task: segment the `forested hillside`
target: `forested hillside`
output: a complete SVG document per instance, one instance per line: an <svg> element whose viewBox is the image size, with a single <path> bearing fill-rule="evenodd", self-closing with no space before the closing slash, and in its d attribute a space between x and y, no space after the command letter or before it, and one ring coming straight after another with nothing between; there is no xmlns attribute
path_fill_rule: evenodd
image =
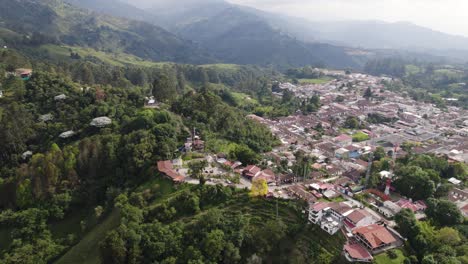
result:
<svg viewBox="0 0 468 264"><path fill-rule="evenodd" d="M133 21L102 15L78 8L59 0L15 0L11 1L1 0L0 4L2 8L0 12L0 27L16 32L19 36L2 35L8 45L12 46L24 44L36 45L43 44L65 44L74 46L89 47L97 50L116 53L120 52L132 54L142 58L157 61L167 61L191 63L203 63L216 61L191 42L182 39L154 25L139 21Z"/></svg>
<svg viewBox="0 0 468 264"><path fill-rule="evenodd" d="M207 148L214 152L226 150L227 145L232 147L230 155L236 155L247 162L254 161L259 153L271 150L277 141L266 127L245 118L256 108L276 104L271 94L271 80L276 73L256 67L231 65L207 65L201 66L170 64L151 66L114 66L101 61L92 62L84 58L76 58L59 62L52 60L37 60L20 50L3 49L0 53L0 80L4 97L0 98L0 202L0 263L70 263L146 263L150 260L163 260L169 263L208 262L244 263L248 259L284 259L289 256L302 259L321 258L324 264L339 256L339 249L333 240L323 240L318 244L314 243L318 230L301 227L305 217L301 214L302 204L282 202L279 218L274 220L273 202L251 198L245 192L222 187L191 187L183 185L175 189L156 172L156 161L174 158L194 126L207 142ZM25 81L5 73L20 67L34 68L34 73L30 80ZM159 108L144 108L148 96L153 96L160 104ZM279 103L287 111L295 111L298 102ZM304 247L305 251L299 253L291 243L293 236L299 247ZM252 101L251 106L237 98L250 96ZM189 230L201 230L210 229L207 233L189 233ZM287 245L277 251L279 245Z"/></svg>
<svg viewBox="0 0 468 264"><path fill-rule="evenodd" d="M73 4L108 14L141 20L161 26L183 38L193 41L209 52L214 57L223 62L239 64L254 64L264 66L272 66L279 69L286 69L293 66L316 65L323 65L339 68L358 68L362 67L368 56L355 54L352 49L321 43L308 43L298 40L287 32L283 32L272 26L266 18L245 8L222 1L158 1L154 3L154 7L144 11L134 7L128 8L118 0L80 1L69 1Z"/></svg>

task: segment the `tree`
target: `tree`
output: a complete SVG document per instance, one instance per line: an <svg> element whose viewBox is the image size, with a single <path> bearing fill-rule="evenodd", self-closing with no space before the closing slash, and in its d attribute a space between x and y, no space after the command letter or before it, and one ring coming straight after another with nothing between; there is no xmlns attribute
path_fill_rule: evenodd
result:
<svg viewBox="0 0 468 264"><path fill-rule="evenodd" d="M461 238L459 232L456 230L452 228L448 227L442 227L444 228L440 229L436 235L436 241L442 245L446 245L453 246L457 245L461 242Z"/></svg>
<svg viewBox="0 0 468 264"><path fill-rule="evenodd" d="M171 81L167 75L163 74L159 74L153 83L153 88L152 93L156 100L160 101L161 102L171 102L175 99L177 95L176 84L172 82Z"/></svg>
<svg viewBox="0 0 468 264"><path fill-rule="evenodd" d="M189 163L189 171L191 176L195 178L200 179L200 183L202 183L203 177L203 171L208 164L209 163L205 160L201 160L203 161L196 161Z"/></svg>
<svg viewBox="0 0 468 264"><path fill-rule="evenodd" d="M347 128L353 129L357 129L360 128L360 123L358 119L356 117L352 116L348 116L345 121L344 126Z"/></svg>
<svg viewBox="0 0 468 264"><path fill-rule="evenodd" d="M362 96L368 100L371 98L372 98L373 94L373 93L370 87L368 87L365 91L364 95Z"/></svg>
<svg viewBox="0 0 468 264"><path fill-rule="evenodd" d="M268 193L268 187L267 183L265 179L254 179L252 182L252 188L251 186L250 196L253 197L263 197L267 195Z"/></svg>
<svg viewBox="0 0 468 264"><path fill-rule="evenodd" d="M412 238L416 237L420 232L419 225L418 227L417 221L413 212L409 209L404 208L395 217L395 221L397 224L400 232L403 236L411 239Z"/></svg>
<svg viewBox="0 0 468 264"><path fill-rule="evenodd" d="M431 198L427 202L428 207L426 211L426 214L437 222L441 225L448 225L448 226L460 224L462 223L464 219L462 214L455 204L448 200L439 200Z"/></svg>
<svg viewBox="0 0 468 264"><path fill-rule="evenodd" d="M379 161L384 158L386 157L385 149L384 148L379 146L379 148L378 146L374 152L374 160Z"/></svg>
<svg viewBox="0 0 468 264"><path fill-rule="evenodd" d="M225 244L224 237L225 236L223 231L218 229L216 229L206 234L206 236L202 242L204 254L210 260L214 262L218 262L219 261L221 257L221 253L224 248Z"/></svg>
<svg viewBox="0 0 468 264"><path fill-rule="evenodd" d="M118 232L114 230L109 233L104 240L100 245L100 254L101 260L103 264L125 264L127 254L127 250L125 245L125 241L121 238Z"/></svg>

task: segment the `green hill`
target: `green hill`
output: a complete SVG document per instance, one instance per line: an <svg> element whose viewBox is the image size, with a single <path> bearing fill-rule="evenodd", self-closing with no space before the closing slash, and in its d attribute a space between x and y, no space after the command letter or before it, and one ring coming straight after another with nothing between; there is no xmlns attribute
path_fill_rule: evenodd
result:
<svg viewBox="0 0 468 264"><path fill-rule="evenodd" d="M206 63L214 61L193 43L182 39L157 26L143 22L112 17L81 9L59 0L0 0L0 26L7 29L26 36L25 42L29 40L29 44L37 44L60 43L73 46L89 47L100 51L131 54L142 58L157 61L167 61L191 63Z"/></svg>

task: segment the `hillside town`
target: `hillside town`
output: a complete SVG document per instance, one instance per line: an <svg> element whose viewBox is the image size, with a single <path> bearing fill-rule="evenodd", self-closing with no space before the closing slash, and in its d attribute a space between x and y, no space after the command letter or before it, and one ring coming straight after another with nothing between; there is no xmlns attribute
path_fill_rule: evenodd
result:
<svg viewBox="0 0 468 264"><path fill-rule="evenodd" d="M320 97L321 107L316 113L305 115L300 112L287 117L270 119L250 114L247 118L266 125L282 143L265 155L261 164L243 164L239 161L229 160L225 154L209 154L204 151L204 142L194 131L182 149L186 153L196 152L196 159L185 161L181 159L161 161L157 164L159 171L174 181L197 184L199 180L194 178L189 163L197 161L206 161L206 167L200 171L209 184L221 184L251 189L254 182L261 181L268 185L267 197L304 200L309 205L307 212L310 224L317 225L331 236L340 232L348 239L342 250L348 261L371 262L375 255L403 245L406 240L395 229L394 216L404 208L412 210L418 219L424 219L427 206L423 200L414 201L400 194L391 182L397 177L392 168L378 172L379 177L377 186L370 188L369 181L374 153L380 151L395 161L411 152L418 154L428 153L447 157L449 162L468 163L468 111L453 107L442 110L431 104L415 101L406 94L386 88L398 80L355 73L349 74L337 71L325 72L335 79L322 84L302 84L280 83L280 89L291 92L298 98ZM460 179L450 178L452 187L447 198L456 203L464 216L468 216L468 191ZM298 161L297 152L311 160L310 166L299 173L290 169L281 171L280 167L292 168ZM275 95L282 96L282 92Z"/></svg>

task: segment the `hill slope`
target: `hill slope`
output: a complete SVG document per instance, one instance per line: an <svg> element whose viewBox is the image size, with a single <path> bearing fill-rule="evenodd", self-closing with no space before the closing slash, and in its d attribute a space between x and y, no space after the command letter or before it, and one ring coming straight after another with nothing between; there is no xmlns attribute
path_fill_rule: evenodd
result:
<svg viewBox="0 0 468 264"><path fill-rule="evenodd" d="M208 55L204 53L195 45L176 36L161 28L145 22L128 20L102 15L74 7L67 3L57 0L0 0L0 26L25 35L31 35L39 33L64 44L87 47L109 52L122 52L132 54L142 58L160 61L168 61L194 63L204 63L213 61Z"/></svg>
<svg viewBox="0 0 468 264"><path fill-rule="evenodd" d="M345 48L321 43L310 44L296 39L286 32L282 32L271 26L265 18L246 8L230 4L224 1L206 0L196 0L168 1L163 0L154 2L152 8L147 11L138 11L145 13L139 19L160 25L183 38L192 40L210 52L219 60L230 63L268 65L284 68L295 66L322 64L333 67L343 68L348 67L361 67L364 58L349 54L349 50ZM133 17L136 12L130 8L128 13L123 10L116 12L116 8L126 8L119 0L99 0L92 3L88 1L77 3L81 6L109 14L126 13L128 17ZM109 1L117 3L109 6ZM148 17L147 13L151 13L153 17ZM131 4L139 4L134 2L127 1ZM68 0L74 2L77 0Z"/></svg>

